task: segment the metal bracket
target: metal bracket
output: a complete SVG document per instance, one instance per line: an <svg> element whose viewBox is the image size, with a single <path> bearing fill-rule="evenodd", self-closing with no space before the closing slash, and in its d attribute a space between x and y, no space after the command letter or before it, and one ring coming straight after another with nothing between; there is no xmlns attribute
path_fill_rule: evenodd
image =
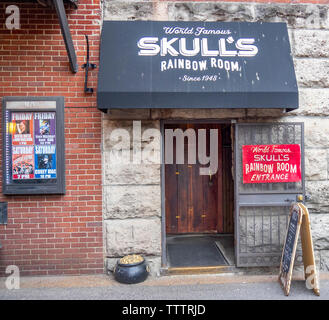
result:
<svg viewBox="0 0 329 320"><path fill-rule="evenodd" d="M307 202L312 200L310 195L305 195L304 201Z"/></svg>
<svg viewBox="0 0 329 320"><path fill-rule="evenodd" d="M53 3L55 7L59 21L66 48L70 64L71 71L74 73L78 73L78 69L77 58L73 42L69 27L65 9L63 2L63 0L53 0Z"/></svg>
<svg viewBox="0 0 329 320"><path fill-rule="evenodd" d="M0 224L7 224L7 218L8 220L7 215L8 207L7 202L0 202Z"/></svg>
<svg viewBox="0 0 329 320"><path fill-rule="evenodd" d="M87 34L86 36L85 34L87 46L87 50L86 63L82 65L82 68L85 69L85 81L84 92L87 93L92 93L94 92L93 88L89 88L87 87L88 81L88 72L90 67L92 70L96 68L98 66L95 64L89 63L89 42Z"/></svg>

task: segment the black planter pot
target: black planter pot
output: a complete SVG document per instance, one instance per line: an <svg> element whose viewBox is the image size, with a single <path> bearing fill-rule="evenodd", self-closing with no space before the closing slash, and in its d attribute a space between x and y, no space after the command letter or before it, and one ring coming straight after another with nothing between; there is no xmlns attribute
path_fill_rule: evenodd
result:
<svg viewBox="0 0 329 320"><path fill-rule="evenodd" d="M149 273L149 268L144 258L143 257L143 261L137 263L127 264L122 264L118 261L115 267L114 272L114 276L117 281L122 283L131 284L142 282L148 277Z"/></svg>

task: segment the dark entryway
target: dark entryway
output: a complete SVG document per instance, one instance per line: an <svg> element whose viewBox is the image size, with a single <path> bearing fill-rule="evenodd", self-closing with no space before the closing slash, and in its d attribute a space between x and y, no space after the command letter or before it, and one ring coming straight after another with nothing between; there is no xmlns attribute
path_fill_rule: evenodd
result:
<svg viewBox="0 0 329 320"><path fill-rule="evenodd" d="M197 156L195 164L188 164L188 138L184 137L184 164L176 164L176 155L174 151L174 164L165 164L166 234L173 234L196 233L233 233L234 228L233 217L233 200L232 158L231 135L230 125L224 124L207 123L203 124L186 123L182 124L166 124L164 129L182 129L184 133L188 129L194 129L196 133L198 129L205 129L207 145L206 147L207 155L209 155L209 144L210 129L218 129L218 169L215 174L201 175L199 171L202 166ZM196 153L199 151L198 139L196 139ZM173 147L175 152L176 148L177 139L174 139Z"/></svg>
<svg viewBox="0 0 329 320"><path fill-rule="evenodd" d="M173 164L165 164L165 214L167 242L167 255L170 266L205 266L224 265L228 264L213 236L225 235L232 235L232 244L229 250L234 251L233 239L234 225L233 217L234 195L232 172L232 154L231 125L215 123L170 123L164 125L164 129L180 129L184 132L189 129L195 129L196 141L190 141L188 137L184 136L184 164L176 164L176 146L178 139L173 139ZM217 129L218 139L218 148L217 152L218 162L218 170L214 173L210 172L206 175L200 175L200 168L209 167L199 162L198 153L200 148L198 140L198 129L206 129L206 154L210 157L210 129ZM197 156L195 164L188 163L188 146L194 144Z"/></svg>
<svg viewBox="0 0 329 320"><path fill-rule="evenodd" d="M200 234L202 235L194 234L192 235L178 235L168 236L167 241L167 256L169 265L174 268L183 267L203 267L226 266L234 266L234 244L233 235L227 234Z"/></svg>

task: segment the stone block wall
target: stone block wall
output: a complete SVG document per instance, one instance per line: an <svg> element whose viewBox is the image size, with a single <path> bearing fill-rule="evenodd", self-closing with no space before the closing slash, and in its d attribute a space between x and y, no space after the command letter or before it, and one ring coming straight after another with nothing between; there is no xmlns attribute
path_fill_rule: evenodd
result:
<svg viewBox="0 0 329 320"><path fill-rule="evenodd" d="M305 122L305 130L306 191L311 198L307 205L310 210L314 245L319 269L329 271L329 115L329 4L316 3L264 3L243 1L239 2L169 1L116 1L104 0L103 5L103 19L110 20L218 21L287 22L299 91L300 106L297 111L285 113L280 110L239 110L227 110L223 109L211 110L202 109L196 110L169 109L157 110L113 110L103 118L103 165L105 172L103 184L104 193L104 217L106 226L105 235L107 247L108 266L113 265L113 257L137 251L150 257L155 274L160 266L160 247L161 243L160 220L161 211L160 190L160 167L154 164L145 166L119 164L114 168L107 159L112 148L108 139L112 128L131 126L133 120L141 119L145 128L152 126L158 129L160 119L235 119L239 122L263 121L276 121Z"/></svg>
<svg viewBox="0 0 329 320"><path fill-rule="evenodd" d="M115 129L123 129L128 135L128 141L122 149L129 154L129 159L133 157L134 148L134 142L137 141L137 136L133 136L133 120L142 119L140 131L142 139L141 148L153 141L153 151L160 159L160 139L145 138L145 132L153 128L159 130L159 121L153 121L148 116L146 121L143 116L144 111L137 110L131 114L124 112L115 112L105 116L102 123L103 131L103 166L104 170L103 181L103 215L105 222L105 240L107 260L107 268L111 270L116 262L116 258L135 253L143 254L154 267L150 269L156 274L159 270L161 259L161 205L160 182L160 162L154 163L124 163L116 161L115 150L121 148L120 141L115 140Z"/></svg>

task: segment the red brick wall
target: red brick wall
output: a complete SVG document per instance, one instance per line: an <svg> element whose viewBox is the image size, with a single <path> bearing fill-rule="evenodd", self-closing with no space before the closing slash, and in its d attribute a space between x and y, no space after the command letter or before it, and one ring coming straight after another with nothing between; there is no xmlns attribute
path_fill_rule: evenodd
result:
<svg viewBox="0 0 329 320"><path fill-rule="evenodd" d="M85 62L86 48L84 34L88 34L90 42L90 62L98 64L98 52L100 27L97 22L100 17L100 0L82 0L78 10L67 7L70 28L78 58L79 71L76 75L71 73L65 47L55 9L44 8L36 3L16 3L20 9L21 29L9 31L5 27L5 9L10 3L0 3L0 96L65 96L66 195L28 196L4 196L0 194L0 201L8 201L8 225L0 225L0 242L3 247L0 251L0 276L4 274L5 267L12 264L20 267L21 274L32 275L99 273L103 272L102 200L101 177L101 115L96 106L96 94L84 94L84 71L80 66ZM97 70L90 72L88 86L96 89Z"/></svg>
<svg viewBox="0 0 329 320"><path fill-rule="evenodd" d="M296 4L301 3L308 4L306 3L315 4L329 4L329 0L227 0L223 1L217 0L155 0L152 2L219 2L217 3L224 2L239 2L243 3L244 2L248 2L253 3L251 2L260 3L287 3Z"/></svg>

